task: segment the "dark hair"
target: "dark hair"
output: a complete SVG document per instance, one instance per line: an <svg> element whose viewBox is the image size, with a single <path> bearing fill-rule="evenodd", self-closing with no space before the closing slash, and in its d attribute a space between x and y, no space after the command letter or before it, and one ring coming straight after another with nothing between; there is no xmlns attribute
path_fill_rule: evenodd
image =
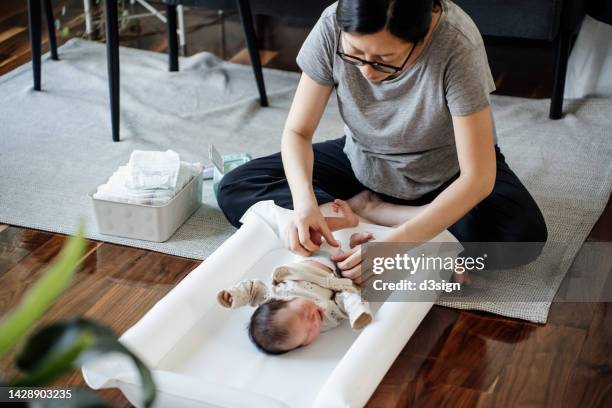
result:
<svg viewBox="0 0 612 408"><path fill-rule="evenodd" d="M283 348L283 344L289 338L289 331L285 328L280 326L275 320L278 311L284 309L289 302L285 300L272 300L263 304L256 309L251 317L248 329L248 334L250 339L258 349L267 354L276 355L285 353L291 350Z"/></svg>
<svg viewBox="0 0 612 408"><path fill-rule="evenodd" d="M434 5L441 8L441 0L339 0L336 12L336 20L339 26L344 32L364 34L372 34L385 29L395 36L405 41L417 43L424 39L429 29L431 21L431 15Z"/></svg>

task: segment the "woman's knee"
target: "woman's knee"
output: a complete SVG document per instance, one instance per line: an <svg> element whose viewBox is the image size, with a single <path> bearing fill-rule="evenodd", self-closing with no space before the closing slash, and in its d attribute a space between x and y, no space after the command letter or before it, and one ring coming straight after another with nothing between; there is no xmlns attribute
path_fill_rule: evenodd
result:
<svg viewBox="0 0 612 408"><path fill-rule="evenodd" d="M512 242L517 244L509 244L515 246L513 251L518 265L530 263L539 257L543 250L548 238L547 228L544 219L537 207L537 214L525 218L520 222L513 225L514 231L513 230Z"/></svg>
<svg viewBox="0 0 612 408"><path fill-rule="evenodd" d="M240 225L240 219L246 210L242 210L240 187L240 177L241 169L239 167L225 175L219 182L216 196L218 205L226 218L234 227L238 228Z"/></svg>
<svg viewBox="0 0 612 408"><path fill-rule="evenodd" d="M499 229L507 235L507 239L499 241L526 242L546 242L548 237L546 224L539 207L533 197L511 169L503 161L499 170L493 194L487 200L485 207L489 208L491 214L504 217L499 221L503 227Z"/></svg>
<svg viewBox="0 0 612 408"><path fill-rule="evenodd" d="M499 228L499 242L547 242L548 236L547 227L541 214L530 215L532 214L525 214L508 219L504 219Z"/></svg>
<svg viewBox="0 0 612 408"><path fill-rule="evenodd" d="M285 177L280 154L275 154L255 159L240 166L225 174L218 185L217 196L218 205L229 222L236 227L240 226L240 219L251 206L259 201L272 200L278 204L286 206L287 202L291 203L290 191Z"/></svg>
<svg viewBox="0 0 612 408"><path fill-rule="evenodd" d="M237 179L234 175L234 170L222 177L218 184L217 189L217 201L219 206L222 210L228 207L232 201L233 195L234 197L236 187L238 186ZM235 169L235 171L240 171L240 169Z"/></svg>
<svg viewBox="0 0 612 408"><path fill-rule="evenodd" d="M543 216L540 210L534 202L535 209L532 212L531 219L528 225L525 227L524 240L531 249L527 251L528 255L528 261L530 262L536 259L541 254L548 239L548 230Z"/></svg>
<svg viewBox="0 0 612 408"><path fill-rule="evenodd" d="M469 246L471 252L488 252L488 265L489 269L499 269L515 267L532 262L540 255L548 238L546 223L534 200L532 205L523 207L521 211L508 212L504 211L499 211L487 206L480 206L470 212L449 229L461 243L472 242Z"/></svg>
<svg viewBox="0 0 612 408"><path fill-rule="evenodd" d="M545 243L548 239L548 232L546 224L544 219L539 209L537 209L537 216L533 219L528 227L527 237L526 242L540 242Z"/></svg>
<svg viewBox="0 0 612 408"><path fill-rule="evenodd" d="M519 242L534 242L545 243L548 238L548 233L546 224L543 216L538 206L530 195L527 203L514 213L513 217L506 219L505 228L508 233L509 237L508 241Z"/></svg>

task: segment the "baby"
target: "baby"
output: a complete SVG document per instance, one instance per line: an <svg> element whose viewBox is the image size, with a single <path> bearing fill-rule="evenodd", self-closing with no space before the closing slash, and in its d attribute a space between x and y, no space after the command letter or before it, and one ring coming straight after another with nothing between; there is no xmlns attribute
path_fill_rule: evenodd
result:
<svg viewBox="0 0 612 408"><path fill-rule="evenodd" d="M242 281L230 289L219 292L217 298L222 307L237 308L247 304L257 307L250 320L248 332L250 338L257 348L268 354L281 354L312 343L321 333L337 326L347 317L353 329L360 330L372 321L372 314L368 303L362 300L359 289L349 278L342 278L337 275L335 263L331 260L331 256L342 252L341 248L335 248L323 241L320 250L308 257L296 256L296 262L275 268L272 274L271 287L256 279ZM359 220L347 203L336 199L332 206L334 213L342 213L343 217L325 217L329 228L332 231L358 226ZM370 233L356 233L350 237L350 248L373 239ZM292 211L278 208L282 219L290 219ZM284 236L285 225L279 225L280 236Z"/></svg>

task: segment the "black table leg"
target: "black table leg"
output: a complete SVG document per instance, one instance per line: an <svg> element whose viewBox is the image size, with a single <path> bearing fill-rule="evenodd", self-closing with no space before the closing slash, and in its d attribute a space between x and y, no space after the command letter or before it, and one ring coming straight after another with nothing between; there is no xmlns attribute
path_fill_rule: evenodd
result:
<svg viewBox="0 0 612 408"><path fill-rule="evenodd" d="M169 71L173 72L178 71L178 49L177 26L177 20L176 5L167 4L167 11L166 15L167 21L168 52L169 60Z"/></svg>
<svg viewBox="0 0 612 408"><path fill-rule="evenodd" d="M119 134L119 83L120 79L119 66L119 40L118 27L117 4L117 0L107 0L104 2L105 10L105 23L107 50L107 62L109 86L112 130L112 139L116 142L120 141Z"/></svg>
<svg viewBox="0 0 612 408"><path fill-rule="evenodd" d="M39 91L41 90L41 5L40 0L28 0L28 18L31 50L32 60L33 76L34 90Z"/></svg>
<svg viewBox="0 0 612 408"><path fill-rule="evenodd" d="M51 0L44 0L44 4L47 23L49 43L50 47L51 57L54 60L59 60L57 50L57 45L54 21L52 5L51 4Z"/></svg>
<svg viewBox="0 0 612 408"><path fill-rule="evenodd" d="M563 112L564 89L568 62L570 51L571 34L568 32L561 31L558 36L555 42L556 47L555 66L554 79L549 116L550 119L560 119L563 115L562 110Z"/></svg>
<svg viewBox="0 0 612 408"><path fill-rule="evenodd" d="M260 59L256 40L249 0L237 0L238 7L247 45L249 55L255 76L260 97L260 106L268 106L268 102L265 87Z"/></svg>

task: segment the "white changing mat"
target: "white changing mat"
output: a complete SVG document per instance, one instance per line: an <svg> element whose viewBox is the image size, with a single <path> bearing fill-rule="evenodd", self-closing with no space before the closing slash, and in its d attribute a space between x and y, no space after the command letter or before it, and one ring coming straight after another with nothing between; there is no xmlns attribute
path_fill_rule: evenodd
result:
<svg viewBox="0 0 612 408"><path fill-rule="evenodd" d="M360 407L366 403L403 347L432 306L432 302L389 302L371 305L375 315L373 322L360 333L353 332L347 324L325 333L310 346L279 356L267 356L256 350L248 339L246 328L252 309L225 310L216 303L216 292L242 279L255 277L268 282L273 267L292 260L293 255L283 247L278 235L271 226L274 215L269 202L262 202L252 207L243 218L243 226L148 312L144 317L124 334L120 340L143 359L152 370L158 391L155 407ZM137 374L129 362L120 356L110 355L88 363L82 369L86 383L94 389L118 387L135 406L141 405ZM389 232L389 228L361 223L359 227L333 233L345 244L352 232L369 231L379 238ZM451 234L445 231L434 240L443 242L457 242Z"/></svg>

